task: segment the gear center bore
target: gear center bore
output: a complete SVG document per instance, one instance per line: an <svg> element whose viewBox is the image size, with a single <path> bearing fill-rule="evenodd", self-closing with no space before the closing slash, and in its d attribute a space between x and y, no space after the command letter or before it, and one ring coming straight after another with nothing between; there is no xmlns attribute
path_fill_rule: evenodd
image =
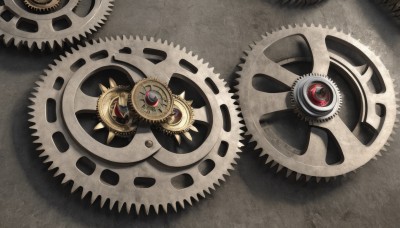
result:
<svg viewBox="0 0 400 228"><path fill-rule="evenodd" d="M159 100L158 96L159 96L157 92L153 90L149 90L151 91L147 91L145 96L145 100L147 104L154 107L158 106Z"/></svg>
<svg viewBox="0 0 400 228"><path fill-rule="evenodd" d="M295 83L292 90L292 94L293 100L295 107L295 111L303 118L308 121L324 121L332 118L338 113L341 103L341 97L340 92L338 88L334 82L326 76L313 74L309 74L299 78Z"/></svg>
<svg viewBox="0 0 400 228"><path fill-rule="evenodd" d="M307 91L307 95L308 97L314 105L316 105L319 107L325 107L331 103L332 94L332 90L325 84L321 82L317 82L319 83L313 83L308 87Z"/></svg>

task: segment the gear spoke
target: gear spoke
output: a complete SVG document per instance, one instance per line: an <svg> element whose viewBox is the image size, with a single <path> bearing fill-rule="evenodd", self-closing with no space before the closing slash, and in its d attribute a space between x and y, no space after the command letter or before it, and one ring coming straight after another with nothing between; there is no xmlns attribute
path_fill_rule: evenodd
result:
<svg viewBox="0 0 400 228"><path fill-rule="evenodd" d="M199 121L205 123L209 123L209 120L207 114L206 106L204 106L200 108L195 108L193 109L194 117L195 121Z"/></svg>
<svg viewBox="0 0 400 228"><path fill-rule="evenodd" d="M257 70L254 75L259 74L261 74L269 76L284 84L289 87L291 87L299 76L282 67L282 66L275 62L270 59L264 55L262 55L256 60Z"/></svg>
<svg viewBox="0 0 400 228"><path fill-rule="evenodd" d="M325 39L326 39L326 35L312 32L313 33L305 33L303 34L310 49L312 55L313 63L313 68L312 73L326 75L328 74L329 67L330 65L330 58L329 51L328 51Z"/></svg>
<svg viewBox="0 0 400 228"><path fill-rule="evenodd" d="M265 114L268 114L281 111L284 111L292 108L290 104L290 92L272 93L268 93L259 91L254 89L249 91L251 94L250 96L254 98L248 102L253 111L256 116L260 117ZM265 102L268 101L270 102Z"/></svg>
<svg viewBox="0 0 400 228"><path fill-rule="evenodd" d="M343 154L345 160L351 161L358 158L363 155L366 146L362 144L349 128L347 126L339 116L329 121L315 125L328 130L336 140Z"/></svg>
<svg viewBox="0 0 400 228"><path fill-rule="evenodd" d="M80 90L77 91L76 96L75 109L76 113L80 112L84 112L95 113L97 109L97 105L98 99L97 97L92 97L85 94Z"/></svg>
<svg viewBox="0 0 400 228"><path fill-rule="evenodd" d="M309 141L307 150L304 154L298 157L298 161L302 161L312 165L319 166L326 166L327 146L328 138L326 132L320 129L313 127L311 129Z"/></svg>

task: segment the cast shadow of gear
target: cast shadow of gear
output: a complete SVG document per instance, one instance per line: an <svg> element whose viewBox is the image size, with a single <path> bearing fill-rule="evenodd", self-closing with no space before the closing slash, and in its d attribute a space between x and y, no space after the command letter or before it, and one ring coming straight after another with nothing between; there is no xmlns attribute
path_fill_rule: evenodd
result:
<svg viewBox="0 0 400 228"><path fill-rule="evenodd" d="M103 208L100 208L100 200L98 199L91 206L90 199L90 193L81 200L81 187L77 191L71 194L72 183L68 182L62 186L63 175L53 178L56 170L48 171L50 163L44 164L46 157L39 158L39 153L36 149L37 147L33 142L36 138L32 136L33 130L29 129L32 124L27 120L32 117L28 114L31 110L27 106L32 104L27 98L19 101L16 101L19 105L14 108L13 113L20 113L13 120L12 138L15 152L18 161L27 178L29 184L44 204L37 207L43 207L51 209L55 209L60 213L74 221L88 226L97 225L109 227L117 225L132 225L133 222L138 225L142 223L147 225L151 224L155 226L163 226L171 221L179 219L189 213L191 209L194 210L205 200L201 200L192 206L185 203L185 210L178 206L177 212L173 212L173 208L169 206L167 214L161 210L158 215L152 208L148 216L142 207L138 216L136 213L133 206L129 214L125 209L118 213L118 208L114 207L110 210L110 205L107 200ZM26 93L24 97L29 97L31 93Z"/></svg>

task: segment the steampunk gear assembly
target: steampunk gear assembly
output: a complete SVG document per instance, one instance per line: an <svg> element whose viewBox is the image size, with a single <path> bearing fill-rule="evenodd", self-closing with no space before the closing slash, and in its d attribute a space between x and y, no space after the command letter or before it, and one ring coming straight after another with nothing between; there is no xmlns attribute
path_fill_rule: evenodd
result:
<svg viewBox="0 0 400 228"><path fill-rule="evenodd" d="M31 110L35 141L39 146L40 156L48 157L45 162L51 163L50 170L57 169L55 176L63 175L62 183L72 182L72 193L79 188L83 197L90 193L92 203L98 200L102 207L106 204L111 208L115 207L121 210L144 212L177 209L205 197L212 190L223 181L235 164L242 145L240 141L242 132L238 108L223 80L205 63L197 57L172 43L157 41L145 38L119 37L89 43L58 59L51 65L38 82L31 99L33 103Z"/></svg>
<svg viewBox="0 0 400 228"><path fill-rule="evenodd" d="M261 150L261 156L266 157L266 163L276 167L277 172L285 170L287 176L294 175L298 179L303 178L307 181L314 177L318 183L323 178L327 180L354 171L381 154L391 137L397 118L397 104L393 82L387 70L379 58L365 46L350 36L334 29L325 28L321 26L304 26L283 27L277 31L263 35L261 40L250 45L251 50L247 51L240 68L237 88L241 109L248 133L257 144L256 149ZM282 47L294 49L293 51L279 52ZM294 50L301 45L301 50Z"/></svg>
<svg viewBox="0 0 400 228"><path fill-rule="evenodd" d="M0 2L0 37L6 45L13 45L19 47L27 47L31 50L52 50L62 47L66 44L72 44L86 38L93 33L105 23L112 10L114 0L97 0L89 1L71 0L67 1L63 0L6 0Z"/></svg>

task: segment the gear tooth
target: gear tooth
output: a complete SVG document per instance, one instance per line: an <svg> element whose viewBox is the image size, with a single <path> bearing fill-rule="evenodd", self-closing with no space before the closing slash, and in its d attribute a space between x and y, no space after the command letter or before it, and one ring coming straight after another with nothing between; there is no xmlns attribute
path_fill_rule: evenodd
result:
<svg viewBox="0 0 400 228"><path fill-rule="evenodd" d="M82 187L81 200L83 200L89 192L87 189L83 188Z"/></svg>
<svg viewBox="0 0 400 228"><path fill-rule="evenodd" d="M162 204L161 207L163 211L167 214L168 212L168 204L164 203L166 204Z"/></svg>
<svg viewBox="0 0 400 228"><path fill-rule="evenodd" d="M271 168L275 167L275 166L279 164L275 161L273 161L272 165L271 163Z"/></svg>
<svg viewBox="0 0 400 228"><path fill-rule="evenodd" d="M278 173L282 170L283 166L279 164L276 172Z"/></svg>
<svg viewBox="0 0 400 228"><path fill-rule="evenodd" d="M379 159L375 156L371 159L376 160L377 160Z"/></svg>
<svg viewBox="0 0 400 228"><path fill-rule="evenodd" d="M128 202L130 203L126 202L125 205L127 213L128 214L130 214L131 213L132 203Z"/></svg>
<svg viewBox="0 0 400 228"><path fill-rule="evenodd" d="M321 179L321 177L316 177L316 182L319 183Z"/></svg>
<svg viewBox="0 0 400 228"><path fill-rule="evenodd" d="M305 174L306 180L306 182L309 182L312 176L306 175Z"/></svg>
<svg viewBox="0 0 400 228"><path fill-rule="evenodd" d="M329 182L330 178L331 177L325 177L324 180L325 178L325 182Z"/></svg>
<svg viewBox="0 0 400 228"><path fill-rule="evenodd" d="M96 200L99 196L97 196L93 194L91 194L90 200L90 204L93 205Z"/></svg>
<svg viewBox="0 0 400 228"><path fill-rule="evenodd" d="M77 188L78 190L79 185L77 183L73 183L71 189L70 193L71 192L72 193L76 192ZM64 178L64 180L67 180L67 178Z"/></svg>
<svg viewBox="0 0 400 228"><path fill-rule="evenodd" d="M70 180L64 173L64 175L61 180L61 185L63 185L69 181Z"/></svg>
<svg viewBox="0 0 400 228"><path fill-rule="evenodd" d="M159 214L159 211L160 205L153 205L153 207L155 211L156 214Z"/></svg>
<svg viewBox="0 0 400 228"><path fill-rule="evenodd" d="M273 161L272 157L270 156L269 155L265 163L266 164L267 164Z"/></svg>
<svg viewBox="0 0 400 228"><path fill-rule="evenodd" d="M296 181L298 181L302 175L301 173L296 173Z"/></svg>
<svg viewBox="0 0 400 228"><path fill-rule="evenodd" d="M135 212L138 216L140 214L140 210L142 206L141 204L136 204L138 205L134 205Z"/></svg>
<svg viewBox="0 0 400 228"><path fill-rule="evenodd" d="M173 203L171 205L174 211L177 212L177 202Z"/></svg>
<svg viewBox="0 0 400 228"><path fill-rule="evenodd" d="M102 196L99 196L100 202L100 208L103 208L107 200L107 198Z"/></svg>

